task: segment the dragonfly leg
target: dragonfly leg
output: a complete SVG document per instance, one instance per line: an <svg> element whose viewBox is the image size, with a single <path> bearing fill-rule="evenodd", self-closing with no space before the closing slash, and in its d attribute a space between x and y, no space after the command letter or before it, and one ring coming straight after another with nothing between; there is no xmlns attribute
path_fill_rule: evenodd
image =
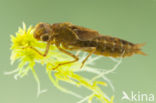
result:
<svg viewBox="0 0 156 103"><path fill-rule="evenodd" d="M48 53L51 43L49 42L47 42L46 48L44 52L45 53L42 53L38 50L35 48L31 46L25 47L22 49L26 48L29 48L33 50L39 54L40 55L46 57Z"/></svg>
<svg viewBox="0 0 156 103"><path fill-rule="evenodd" d="M76 56L73 54L63 49L59 46L56 47L62 52L74 58L74 60L66 62L60 63L55 67L51 69L54 70L58 68L58 67L64 65L68 64L73 63L79 60L78 56Z"/></svg>

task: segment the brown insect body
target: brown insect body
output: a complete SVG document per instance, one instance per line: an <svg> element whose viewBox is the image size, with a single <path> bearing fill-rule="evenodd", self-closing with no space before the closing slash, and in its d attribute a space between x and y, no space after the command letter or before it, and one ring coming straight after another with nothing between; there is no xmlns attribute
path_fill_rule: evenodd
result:
<svg viewBox="0 0 156 103"><path fill-rule="evenodd" d="M54 41L56 45L62 45L65 49L74 50L80 50L88 52L92 52L92 50L90 49L82 49L84 48L95 47L96 49L94 52L94 54L106 56L117 57L121 57L121 55L124 57L133 55L134 54L139 54L146 55L139 49L145 44L134 44L125 40L120 39L115 37L107 36L100 35L98 32L90 29L74 25L70 23L57 23L52 25L44 23L41 23L37 25L36 28L35 35L34 33L35 38L40 39L41 36L45 34L51 36L51 41ZM125 53L122 55L123 51Z"/></svg>
<svg viewBox="0 0 156 103"><path fill-rule="evenodd" d="M134 54L140 54L145 55L139 48L145 44L134 44L125 40L124 40L114 37L100 35L98 32L91 30L87 28L82 27L73 25L71 24L66 23L64 24L60 24L58 25L63 25L63 28L66 24L67 28L68 28L73 31L77 35L79 39L73 39L76 37L71 37L73 36L69 35L70 37L68 38L72 38L72 40L64 38L63 38L65 41L62 40L58 42L62 42L65 46L66 47L70 47L68 46L79 49L87 47L94 47L96 48L96 52L95 50L94 54L106 56L117 57L121 57L121 56L124 51L123 57L130 56ZM64 33L64 36L60 35L61 37L58 38L66 37L68 34L68 32L65 32L64 28L62 31L63 31L62 34ZM92 52L89 50L85 50L83 51ZM58 30L60 34L60 29L58 29ZM68 41L69 43L66 42Z"/></svg>
<svg viewBox="0 0 156 103"><path fill-rule="evenodd" d="M84 41L80 41L76 44L80 47L96 47L96 52L95 50L94 54L106 56L115 57L115 58L117 57L121 57L121 56L123 57L130 56L134 54L140 54L145 55L140 49L140 47L144 45L145 44L134 44L130 42L120 39L108 36L99 36L101 37L96 37L92 40ZM88 50L87 52L89 52Z"/></svg>
<svg viewBox="0 0 156 103"><path fill-rule="evenodd" d="M82 61L82 64L80 68L82 68L84 64L87 60L92 54L107 56L114 57L114 58L119 57L123 57L130 56L134 54L136 54L147 55L143 52L142 52L140 48L145 44L134 44L125 40L120 39L115 37L107 36L100 35L98 32L90 29L79 26L74 25L70 23L58 23L50 25L51 24L44 23L40 23L35 26L34 35L34 36L37 40L47 42L47 45L44 54L43 54L35 48L33 47L29 47L32 49L40 54L40 55L45 56L48 54L49 48L51 44L55 44L58 49L68 55L74 58L74 60L58 64L55 68L52 68L52 70L54 70L60 66L63 65L71 63L73 63L79 60L78 56L75 55L65 50L80 50L85 51L89 53L87 57Z"/></svg>

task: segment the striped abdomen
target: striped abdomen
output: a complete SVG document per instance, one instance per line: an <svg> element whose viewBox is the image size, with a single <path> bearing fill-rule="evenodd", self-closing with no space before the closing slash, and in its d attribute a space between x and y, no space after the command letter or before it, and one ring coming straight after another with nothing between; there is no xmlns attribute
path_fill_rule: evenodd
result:
<svg viewBox="0 0 156 103"><path fill-rule="evenodd" d="M96 47L96 52L95 50L94 54L106 56L117 57L121 57L121 56L123 57L130 56L134 54L140 54L145 55L145 53L143 53L140 49L140 47L144 45L145 44L134 44L130 42L117 38L108 36L100 36L98 37L97 37L91 40L85 41L79 41L79 43L77 45L80 47ZM89 52L91 51L86 51Z"/></svg>

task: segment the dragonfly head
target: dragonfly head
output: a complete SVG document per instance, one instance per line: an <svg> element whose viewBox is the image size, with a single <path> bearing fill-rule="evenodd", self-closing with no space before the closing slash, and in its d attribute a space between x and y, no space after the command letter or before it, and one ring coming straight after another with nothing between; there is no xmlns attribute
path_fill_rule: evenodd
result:
<svg viewBox="0 0 156 103"><path fill-rule="evenodd" d="M52 38L52 33L53 35L52 29L50 24L46 23L40 23L35 26L34 35L33 34L34 38L35 38L40 41L42 41L46 42L51 40Z"/></svg>

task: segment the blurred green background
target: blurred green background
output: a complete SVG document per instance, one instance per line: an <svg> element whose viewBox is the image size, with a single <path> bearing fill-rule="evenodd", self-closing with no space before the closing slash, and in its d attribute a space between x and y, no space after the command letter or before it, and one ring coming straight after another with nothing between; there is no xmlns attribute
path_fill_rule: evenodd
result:
<svg viewBox="0 0 156 103"><path fill-rule="evenodd" d="M19 26L23 26L22 25L23 20L27 25L34 25L40 22L54 23L59 22L71 22L78 25L94 29L99 31L100 33L122 38L130 41L136 43L141 43L146 42L146 44L142 50L148 54L148 56L144 56L136 55L129 58L125 58L123 62L113 74L108 75L109 79L111 79L113 84L115 88L115 103L130 103L127 101L121 101L122 91L126 91L129 95L131 91L144 93L148 94L152 93L152 94L156 95L156 0L0 0L0 65L0 103L76 103L79 99L70 95L63 93L54 87L50 82L45 72L44 67L37 65L36 68L37 71L41 80L41 89L48 88L48 92L44 93L38 98L36 98L37 87L34 79L31 72L25 78L19 79L17 81L13 79L13 75L9 76L4 75L4 72L14 69L17 65L10 66L10 55L11 51L9 49L11 45L10 38L10 34L14 34ZM105 57L99 61L98 65L103 68L106 68ZM113 95L113 93L111 92L108 94Z"/></svg>

